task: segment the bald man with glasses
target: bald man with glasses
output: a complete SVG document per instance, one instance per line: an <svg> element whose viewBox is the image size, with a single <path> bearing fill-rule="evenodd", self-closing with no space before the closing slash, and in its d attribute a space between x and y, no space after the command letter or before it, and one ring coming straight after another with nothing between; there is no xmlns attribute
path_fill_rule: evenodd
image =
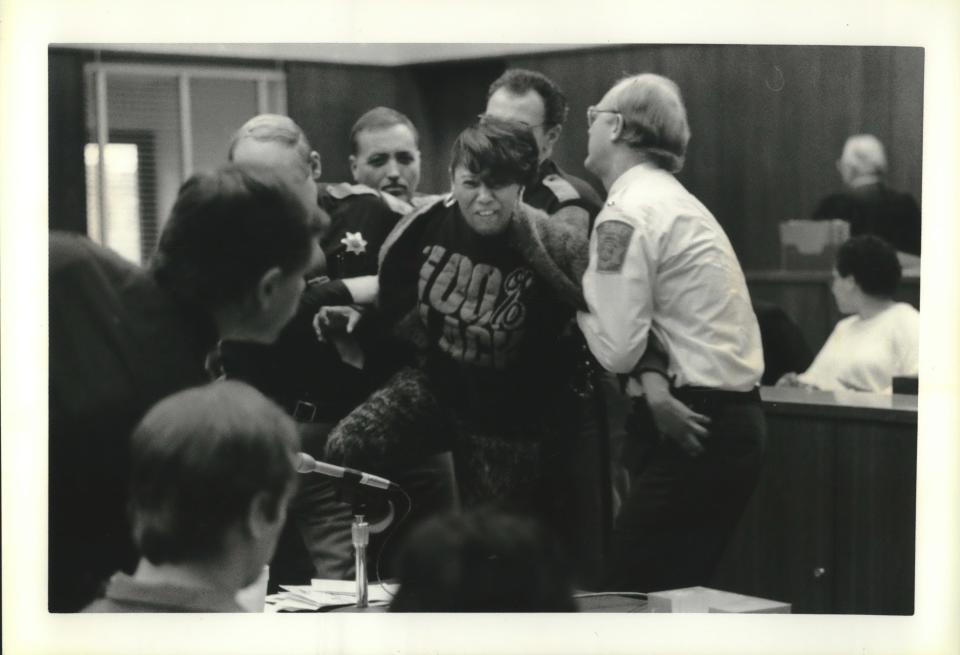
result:
<svg viewBox="0 0 960 655"><path fill-rule="evenodd" d="M578 314L578 322L594 355L608 370L629 376L628 394L634 397L630 429L636 453L631 489L616 520L610 585L648 591L706 585L756 484L760 469L766 429L758 388L764 365L760 333L741 268L729 240L714 216L673 177L683 166L690 132L680 91L672 81L657 75L645 74L621 79L587 114L589 131L586 167L600 178L609 194L591 236L590 261L582 283L589 311ZM665 374L640 365L641 357L653 337L662 343L669 361Z"/></svg>

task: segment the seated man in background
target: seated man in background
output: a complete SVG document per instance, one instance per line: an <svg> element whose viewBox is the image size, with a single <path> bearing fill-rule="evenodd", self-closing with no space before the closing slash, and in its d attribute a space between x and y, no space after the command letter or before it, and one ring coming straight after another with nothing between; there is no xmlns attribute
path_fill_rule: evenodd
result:
<svg viewBox="0 0 960 655"><path fill-rule="evenodd" d="M575 611L568 565L558 544L534 521L484 506L461 514L438 516L426 521L410 534L401 550L398 562L399 591L389 607L392 612L564 612Z"/></svg>
<svg viewBox="0 0 960 655"><path fill-rule="evenodd" d="M141 556L133 576L118 571L110 580L104 596L84 609L89 612L244 612L236 600L237 592L255 582L273 553L296 482L294 459L299 449L296 427L281 409L252 388L238 382L222 381L176 393L154 406L135 429L130 442L131 478L129 503L133 540Z"/></svg>
<svg viewBox="0 0 960 655"><path fill-rule="evenodd" d="M846 188L843 192L829 196L821 201L814 212L814 219L842 219L850 223L850 237L866 234L875 234L888 242L899 252L919 256L921 243L921 213L916 201L911 195L890 189L884 184L887 162L883 144L875 137L869 134L853 135L846 141L841 157L837 162L837 167Z"/></svg>
<svg viewBox="0 0 960 655"><path fill-rule="evenodd" d="M129 434L149 407L168 394L209 380L204 361L218 339L240 338L270 342L295 311L306 271L315 263L317 222L288 183L275 173L247 166L231 166L215 173L195 175L184 183L162 233L156 253L147 272L79 235L50 234L49 307L49 498L49 606L52 611L78 611L92 599L104 577L119 569L130 570L137 560L125 518Z"/></svg>
<svg viewBox="0 0 960 655"><path fill-rule="evenodd" d="M832 290L840 313L851 315L839 321L809 368L802 373L788 373L780 379L777 386L797 386L828 390L851 390L890 394L894 377L914 377L918 375L919 312L909 304L894 301L893 297L901 277L901 267L893 248L880 238L868 235L853 238L842 244L837 253Z"/></svg>

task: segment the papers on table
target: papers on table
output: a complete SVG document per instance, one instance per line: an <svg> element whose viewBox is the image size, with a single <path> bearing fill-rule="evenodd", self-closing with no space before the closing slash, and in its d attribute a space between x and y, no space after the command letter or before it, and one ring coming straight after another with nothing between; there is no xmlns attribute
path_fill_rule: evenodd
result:
<svg viewBox="0 0 960 655"><path fill-rule="evenodd" d="M310 585L281 585L281 592L266 597L265 612L293 611L318 611L324 609L354 605L356 601L356 583L352 580L313 579ZM371 583L368 587L368 600L370 605L387 604L396 593L398 585L390 583Z"/></svg>

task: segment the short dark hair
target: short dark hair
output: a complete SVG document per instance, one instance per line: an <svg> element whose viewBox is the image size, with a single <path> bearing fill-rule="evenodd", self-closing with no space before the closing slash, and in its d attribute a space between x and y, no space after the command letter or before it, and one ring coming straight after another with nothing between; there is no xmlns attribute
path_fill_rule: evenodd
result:
<svg viewBox="0 0 960 655"><path fill-rule="evenodd" d="M150 266L156 280L176 297L193 306L209 311L238 300L251 291L270 268L278 267L287 274L307 265L312 253L312 240L318 227L312 223L309 212L295 193L277 174L261 166L233 164L213 172L194 175L182 185L168 220L164 226Z"/></svg>
<svg viewBox="0 0 960 655"><path fill-rule="evenodd" d="M285 494L296 476L294 465L298 442L295 424L281 409L253 388L236 381L220 381L174 394L156 404L136 427L131 440L131 478L129 507L134 541L143 556L154 564L179 562L219 555L222 547L222 540L229 527L246 516L255 495L267 493L269 501L267 511L279 512Z"/></svg>
<svg viewBox="0 0 960 655"><path fill-rule="evenodd" d="M410 612L492 612L507 611L530 612L562 612L575 610L568 570L557 542L533 519L503 512L488 506L461 513L434 517L426 520L413 529L398 555L399 590L391 605L391 611Z"/></svg>
<svg viewBox="0 0 960 655"><path fill-rule="evenodd" d="M535 181L539 163L539 148L530 128L515 122L484 117L479 123L463 130L457 138L452 148L450 169L452 173L458 166L463 166L472 173L477 175L487 184L494 187L510 184L531 185Z"/></svg>
<svg viewBox="0 0 960 655"><path fill-rule="evenodd" d="M228 150L228 161L233 161L236 148L240 141L247 139L263 142L276 142L296 150L302 157L305 164L309 165L310 154L312 149L306 136L301 127L289 117L277 114L260 114L250 119L232 135Z"/></svg>
<svg viewBox="0 0 960 655"><path fill-rule="evenodd" d="M386 129L398 125L405 125L410 129L413 135L415 144L419 147L419 135L417 129L408 117L395 109L379 106L366 112L354 123L350 134L352 154L356 155L359 149L358 136L361 131Z"/></svg>
<svg viewBox="0 0 960 655"><path fill-rule="evenodd" d="M547 128L557 125L563 125L566 119L568 108L566 96L557 84L543 74L532 70L515 68L507 70L489 86L487 100L499 89L504 88L514 95L523 95L532 90L540 96L544 104L544 124Z"/></svg>
<svg viewBox="0 0 960 655"><path fill-rule="evenodd" d="M836 268L839 275L844 278L852 275L860 290L867 295L887 299L892 298L901 280L902 269L894 248L881 238L873 235L861 235L850 239L841 245L836 255Z"/></svg>

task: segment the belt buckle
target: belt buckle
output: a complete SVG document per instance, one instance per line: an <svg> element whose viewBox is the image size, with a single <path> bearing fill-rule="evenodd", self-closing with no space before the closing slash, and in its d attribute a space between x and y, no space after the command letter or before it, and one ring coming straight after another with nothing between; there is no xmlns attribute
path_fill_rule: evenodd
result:
<svg viewBox="0 0 960 655"><path fill-rule="evenodd" d="M293 415L294 420L308 423L313 422L316 417L319 408L314 404L307 401L298 400L294 408Z"/></svg>

